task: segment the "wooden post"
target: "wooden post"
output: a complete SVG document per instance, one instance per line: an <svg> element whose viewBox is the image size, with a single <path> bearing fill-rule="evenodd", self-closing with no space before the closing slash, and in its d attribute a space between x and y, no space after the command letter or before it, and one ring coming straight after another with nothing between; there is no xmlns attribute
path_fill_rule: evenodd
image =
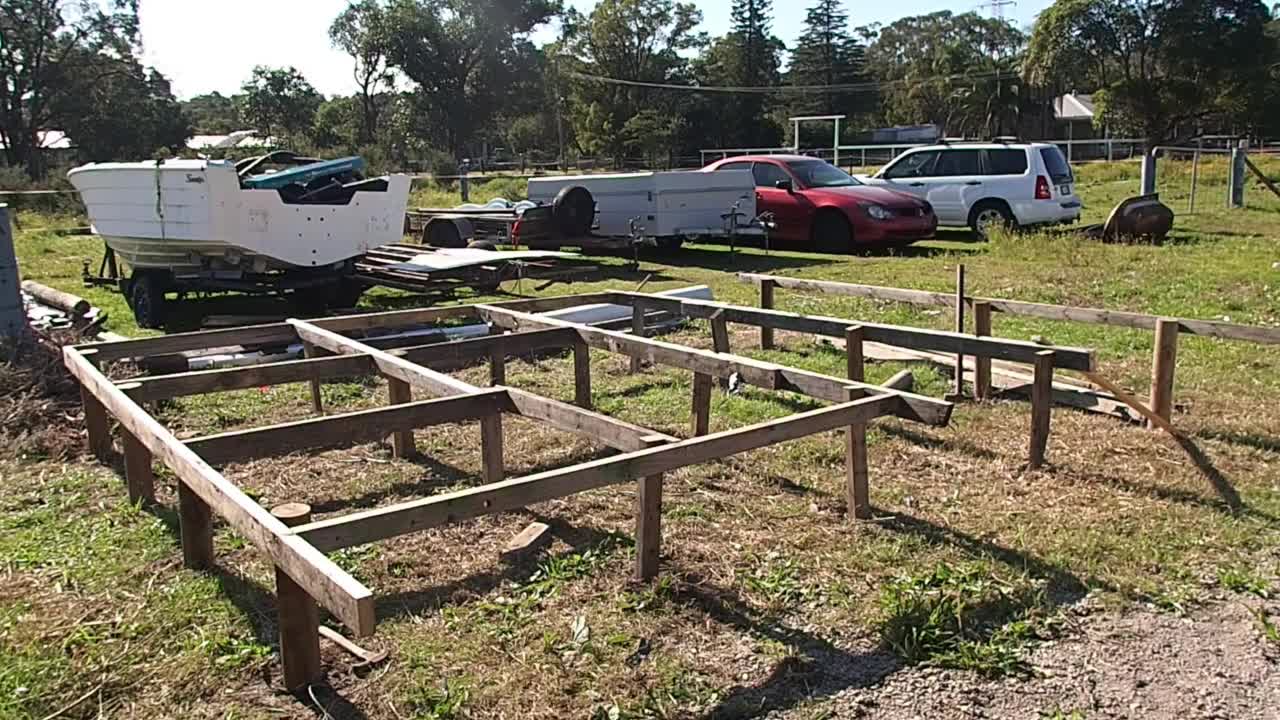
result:
<svg viewBox="0 0 1280 720"><path fill-rule="evenodd" d="M392 437L393 456L397 458L407 458L415 452L415 442L412 428L393 432ZM411 385L397 378L387 377L389 405L405 404L413 401Z"/></svg>
<svg viewBox="0 0 1280 720"><path fill-rule="evenodd" d="M965 333L965 268L964 264L958 264L956 270L955 319L955 333ZM953 393L957 399L963 397L964 387L964 353L957 353L956 358Z"/></svg>
<svg viewBox="0 0 1280 720"><path fill-rule="evenodd" d="M202 570L211 568L214 563L212 513L210 506L190 489L184 481L178 480L178 491L180 532L184 566L191 569Z"/></svg>
<svg viewBox="0 0 1280 720"><path fill-rule="evenodd" d="M485 483L493 483L502 480L504 475L503 429L501 413L496 413L483 417L480 421L482 450L483 476Z"/></svg>
<svg viewBox="0 0 1280 720"><path fill-rule="evenodd" d="M638 337L644 337L644 316L645 310L642 304L637 300L633 306L632 319L632 333ZM631 357L630 362L630 372L635 373L640 372L642 368L642 360L640 356L636 355Z"/></svg>
<svg viewBox="0 0 1280 720"><path fill-rule="evenodd" d="M710 316L709 321L711 326L713 341L713 349L718 353L731 353L727 326L724 309L718 309ZM720 377L719 382L721 388L727 390L729 381L728 377Z"/></svg>
<svg viewBox="0 0 1280 720"><path fill-rule="evenodd" d="M1054 353L1050 351L1037 352L1033 367L1033 377L1031 395L1031 423L1029 461L1029 468L1040 468L1044 463L1050 428L1050 417L1052 402L1052 386L1054 370Z"/></svg>
<svg viewBox="0 0 1280 720"><path fill-rule="evenodd" d="M310 389L313 411L317 414L324 414L321 395L321 380L314 378L310 380ZM314 345L304 341L303 346L304 358L310 358L317 357L318 353Z"/></svg>
<svg viewBox="0 0 1280 720"><path fill-rule="evenodd" d="M88 389L82 385L80 390L88 442L88 448L92 455L101 462L109 462L112 451L112 444L107 413L103 405Z"/></svg>
<svg viewBox="0 0 1280 720"><path fill-rule="evenodd" d="M849 516L853 519L869 519L871 515L868 482L868 468L865 424L858 424L845 427L846 441L846 498ZM846 388L846 396L849 401L860 399L864 392L856 388Z"/></svg>
<svg viewBox="0 0 1280 720"><path fill-rule="evenodd" d="M490 350L490 377L492 386L504 385L506 381L505 366L506 355L505 350L498 346L496 346Z"/></svg>
<svg viewBox="0 0 1280 720"><path fill-rule="evenodd" d="M710 375L695 372L693 378L692 401L692 435L697 436L702 436L709 433L710 404L713 381Z"/></svg>
<svg viewBox="0 0 1280 720"><path fill-rule="evenodd" d="M845 330L845 334L847 361L847 375L850 380L860 382L864 380L863 330L861 326L850 325Z"/></svg>
<svg viewBox="0 0 1280 720"><path fill-rule="evenodd" d="M590 349L586 342L579 339L573 345L574 378L575 382L575 404L582 408L589 409L593 408L591 384Z"/></svg>
<svg viewBox="0 0 1280 720"><path fill-rule="evenodd" d="M768 279L763 279L759 281L760 293L760 308L768 310L774 308L774 297L776 285L775 281ZM773 328L767 327L760 327L760 335L761 349L766 350L774 348L774 333Z"/></svg>
<svg viewBox="0 0 1280 720"><path fill-rule="evenodd" d="M989 400L991 393L991 358L987 356L975 356L974 397L978 400ZM992 331L992 313L990 301L975 301L973 308L974 316L975 336L990 336Z"/></svg>
<svg viewBox="0 0 1280 720"><path fill-rule="evenodd" d="M1150 395L1151 410L1167 422L1171 420L1173 397L1173 388L1179 327L1178 320L1170 318L1159 318L1156 323ZM1155 424L1148 421L1148 428L1156 429Z"/></svg>
<svg viewBox="0 0 1280 720"><path fill-rule="evenodd" d="M319 637L319 609L314 599L287 574L277 566L275 570L280 649L285 687L290 692L300 692L323 678ZM311 509L307 504L289 503L272 508L272 515L289 527L303 525L311 521Z"/></svg>
<svg viewBox="0 0 1280 720"><path fill-rule="evenodd" d="M646 581L655 578L658 571L661 543L661 512L664 474L658 474L640 478L637 483L636 534L636 558L635 575L638 580ZM645 438L643 442L647 448L665 443L660 438Z"/></svg>
<svg viewBox="0 0 1280 720"><path fill-rule="evenodd" d="M124 452L127 488L130 502L151 505L155 504L154 479L152 464L152 453L130 432L122 427L122 441Z"/></svg>

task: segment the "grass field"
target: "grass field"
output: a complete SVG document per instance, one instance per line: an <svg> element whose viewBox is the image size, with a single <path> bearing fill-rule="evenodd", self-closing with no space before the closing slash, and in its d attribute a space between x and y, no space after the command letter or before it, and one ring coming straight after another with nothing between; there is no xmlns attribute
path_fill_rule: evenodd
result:
<svg viewBox="0 0 1280 720"><path fill-rule="evenodd" d="M1192 438L1190 454L1164 436L1099 416L1056 409L1046 469L1025 469L1028 411L1018 400L960 405L946 429L880 420L869 435L874 522L851 524L844 519L842 442L833 433L677 471L666 478L662 579L647 587L630 582L632 488L611 488L334 555L381 597L375 646L392 650L392 662L370 673L352 673L349 658L326 646L331 684L299 702L279 689L271 567L242 538L220 527L217 571L200 575L180 568L172 477L160 474L161 511L145 512L126 503L118 473L79 456L75 399L33 400L29 375L9 366L2 381L23 415L4 420L0 461L0 718L187 717L568 718L832 716L835 696L921 662L1013 679L1034 674L1024 660L1029 646L1074 630L1068 607L1087 596L1104 613L1145 607L1179 615L1210 599L1268 597L1280 586L1280 358L1270 347L1184 336L1179 344L1175 423ZM1011 234L985 244L951 231L896 255L836 256L695 244L675 255L644 257L638 272L607 256L598 275L547 294L634 287L647 277L649 291L706 282L721 300L754 305L756 292L731 274L748 271L946 291L962 261L973 294L1278 326L1280 317L1280 200L1251 182L1248 210L1223 209L1224 165L1202 166L1197 214L1179 216L1173 236L1163 246L1103 244L1060 233ZM231 466L226 474L266 506L304 500L323 516L476 484L480 470L474 426L418 431L419 459L397 460L381 445ZM688 436L690 376L664 368L629 375L625 359L595 351L594 400L601 411L669 433ZM80 263L99 252L90 239L40 230L81 223L76 217L21 212L17 243L23 275L84 295L111 313L110 330L139 334L118 294L79 287ZM170 428L191 435L307 417L310 406L305 385L289 385L176 401L158 411ZM1144 394L1150 371L1151 333L996 315L996 334L1097 348L1104 375ZM507 422L506 463L513 476L596 457L600 448L524 421ZM779 291L782 310L946 328L950 315L893 304ZM810 408L805 399L750 390L713 396L713 431ZM1088 221L1100 221L1117 200L1137 190L1136 163L1079 167ZM731 336L735 351L840 375L843 356L802 336L779 333L782 349L761 354L746 327ZM568 358L509 362L507 383L563 399L573 397ZM533 518L550 523L557 538L545 555L503 564L497 550ZM353 409L385 403L383 382L372 380L324 385L326 409ZM1188 167L1170 163L1160 190L1177 212L1185 209ZM411 298L380 290L362 300L366 310L411 306ZM940 396L947 379L915 366L919 391ZM519 195L519 186L503 181L473 189L473 198ZM1276 618L1259 611L1258 642L1277 643ZM420 189L416 204L456 203L445 189ZM676 337L709 348L708 328L694 324ZM197 312L240 312L242 300L198 305ZM900 366L871 365L868 378L880 381ZM482 366L460 374L483 385Z"/></svg>

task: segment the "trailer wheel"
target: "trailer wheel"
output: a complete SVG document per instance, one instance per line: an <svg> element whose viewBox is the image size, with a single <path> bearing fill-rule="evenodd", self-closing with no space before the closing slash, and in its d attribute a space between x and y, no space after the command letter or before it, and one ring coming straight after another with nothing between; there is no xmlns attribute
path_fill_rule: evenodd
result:
<svg viewBox="0 0 1280 720"><path fill-rule="evenodd" d="M140 328L159 329L163 327L167 308L167 301L165 297L165 280L162 274L149 272L135 273L130 283L131 287L129 297L136 323Z"/></svg>
<svg viewBox="0 0 1280 720"><path fill-rule="evenodd" d="M441 248L462 248L466 246L466 241L456 223L450 220L438 219L428 223L424 229L422 238L423 244Z"/></svg>
<svg viewBox="0 0 1280 720"><path fill-rule="evenodd" d="M595 201L589 190L581 186L566 186L559 191L552 204L554 221L561 234L567 237L580 237L589 233L595 218Z"/></svg>
<svg viewBox="0 0 1280 720"><path fill-rule="evenodd" d="M358 303L360 298L367 288L364 284L355 280L348 278L344 278L338 282L334 293L332 306L339 308L354 308Z"/></svg>
<svg viewBox="0 0 1280 720"><path fill-rule="evenodd" d="M659 251L666 252L673 252L681 248L685 241L685 238L681 236L672 236L670 237L664 237L656 239L656 247Z"/></svg>
<svg viewBox="0 0 1280 720"><path fill-rule="evenodd" d="M497 251L497 246L492 241L484 240L473 240L465 246L469 249L476 249L492 251Z"/></svg>

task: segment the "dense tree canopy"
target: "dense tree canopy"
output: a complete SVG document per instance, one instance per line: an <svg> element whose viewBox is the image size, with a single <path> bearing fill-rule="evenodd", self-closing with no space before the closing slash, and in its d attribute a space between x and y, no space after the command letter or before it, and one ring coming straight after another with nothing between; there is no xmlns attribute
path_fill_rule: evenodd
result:
<svg viewBox="0 0 1280 720"><path fill-rule="evenodd" d="M778 6L771 0L729 0L730 27L718 38L705 35L696 3L677 0L599 0L585 14L559 0L353 0L331 21L328 40L352 58L352 94L324 99L296 69L257 67L237 94L208 93L177 103L164 76L139 62L138 0L0 0L0 138L7 163L41 175L40 130L66 129L85 159L133 159L182 150L190 133L223 134L248 128L309 153L364 153L378 165L451 168L460 157L546 161L581 155L661 164L708 147L775 147L787 141L790 114L843 114L848 140L877 127L932 123L947 135L975 137L1018 133L1040 137L1056 134L1051 99L1062 92L1094 93L1100 122L1116 134L1136 134L1154 143L1201 132L1280 134L1280 19L1259 0L1058 0L1041 14L1028 36L1006 21L970 12L939 11L873 26L859 26L858 6L841 0L804 0L804 8ZM805 11L803 31L789 50L773 33L775 13ZM812 147L830 143L829 129L813 125L800 145ZM539 48L533 41L545 27L559 29L559 38Z"/></svg>
<svg viewBox="0 0 1280 720"><path fill-rule="evenodd" d="M1024 65L1026 77L1032 82L1060 86L1069 83L1093 89L1101 121L1124 132L1136 133L1152 143L1195 132L1201 124L1217 114L1237 112L1249 105L1249 96L1267 83L1265 62L1276 55L1265 30L1271 14L1260 0L1060 0L1041 14L1031 37Z"/></svg>

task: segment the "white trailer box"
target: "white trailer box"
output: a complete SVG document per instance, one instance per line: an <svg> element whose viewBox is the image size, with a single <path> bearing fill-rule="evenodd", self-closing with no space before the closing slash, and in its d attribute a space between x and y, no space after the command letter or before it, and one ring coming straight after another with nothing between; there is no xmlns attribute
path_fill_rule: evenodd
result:
<svg viewBox="0 0 1280 720"><path fill-rule="evenodd" d="M528 181L528 199L541 204L551 204L562 188L570 186L583 186L595 199L597 210L596 234L610 236L627 236L631 234L630 223L635 218L645 237L672 237L728 234L728 221L722 216L731 212L736 202L739 228L747 226L756 218L754 178L749 170L724 170L713 172L681 171L594 175L538 177Z"/></svg>

